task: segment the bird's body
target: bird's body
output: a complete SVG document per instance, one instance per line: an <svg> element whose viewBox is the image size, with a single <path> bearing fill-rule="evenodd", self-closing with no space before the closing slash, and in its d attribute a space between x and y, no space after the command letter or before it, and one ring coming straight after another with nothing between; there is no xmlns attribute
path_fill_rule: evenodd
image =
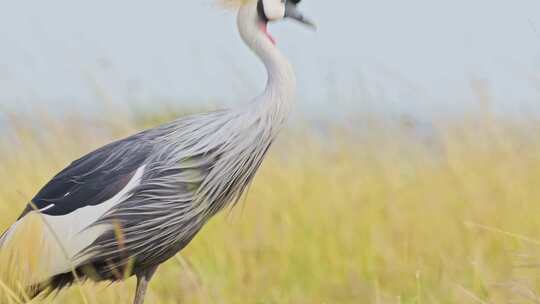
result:
<svg viewBox="0 0 540 304"><path fill-rule="evenodd" d="M33 227L38 236L40 252L32 253L42 256L38 271L34 271L30 280L34 292L59 289L69 285L77 279L120 280L135 273L139 279L137 301L142 302L147 283L158 265L173 256L187 245L207 221L220 210L237 201L252 180L266 153L288 115L295 93L295 80L293 70L266 31L267 20L261 20L261 1L243 3L238 13L238 28L243 39L262 60L268 71L267 86L263 93L243 107L184 117L156 128L147 130L105 146L75 161L53 178L32 200L16 222L0 238L0 250L23 245L17 243L18 235L27 227Z"/></svg>

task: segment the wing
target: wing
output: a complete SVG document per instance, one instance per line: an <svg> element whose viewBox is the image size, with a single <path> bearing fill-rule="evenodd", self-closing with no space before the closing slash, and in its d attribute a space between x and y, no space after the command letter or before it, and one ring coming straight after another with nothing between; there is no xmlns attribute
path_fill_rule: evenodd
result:
<svg viewBox="0 0 540 304"><path fill-rule="evenodd" d="M54 216L66 215L78 209L88 206L94 206L106 201L122 190L131 179L137 169L143 165L151 150L152 146L145 138L144 133L140 133L125 139L114 142L84 156L72 163L58 174L40 190L20 215L19 220L33 210L37 209L43 214Z"/></svg>
<svg viewBox="0 0 540 304"><path fill-rule="evenodd" d="M78 263L73 257L111 227L89 227L108 210L121 201L140 183L148 157L153 149L152 141L153 135L146 131L112 143L86 155L70 164L42 188L27 206L18 219L0 238L0 246L3 251L11 253L5 256L19 256L20 263L12 263L14 268L28 264L37 265L29 273L29 283L42 282L57 274L67 272ZM28 244L37 244L34 248ZM27 262L37 260L37 263ZM40 212L31 212L36 209Z"/></svg>

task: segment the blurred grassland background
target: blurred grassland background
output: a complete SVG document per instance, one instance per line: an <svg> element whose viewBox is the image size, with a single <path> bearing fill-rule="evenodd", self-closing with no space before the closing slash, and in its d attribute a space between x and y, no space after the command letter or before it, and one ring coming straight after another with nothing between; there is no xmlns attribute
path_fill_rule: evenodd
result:
<svg viewBox="0 0 540 304"><path fill-rule="evenodd" d="M539 303L540 297L540 213L540 125L536 119L514 119L496 116L488 110L466 114L459 119L440 120L425 133L412 119L390 121L371 115L359 115L346 123L313 124L306 121L290 125L271 150L249 191L235 209L223 212L209 223L183 252L161 266L149 289L147 303L511 303ZM98 119L79 113L49 116L45 110L36 109L35 114L5 113L6 123L0 141L0 231L8 227L39 188L72 160L110 141L169 120L177 115L171 111L157 114L111 109ZM44 301L50 303L128 303L132 300L135 283L133 278L124 284L84 284L81 290L72 288ZM5 303L18 303L1 290Z"/></svg>
<svg viewBox="0 0 540 304"><path fill-rule="evenodd" d="M236 207L213 218L183 252L160 267L148 290L147 303L320 304L348 303L401 304L454 303L463 304L540 303L540 52L540 4L539 0L505 1L481 0L434 1L422 0L396 1L303 1L306 14L316 20L320 29L314 34L285 21L270 28L297 71L299 98L295 115L270 151L247 194ZM0 233L14 222L26 204L51 177L75 159L111 141L189 113L225 106L239 106L260 90L265 78L263 68L236 35L234 15L215 9L214 0L188 1L167 0L155 1L104 0L82 1L59 0L51 1L12 1L0 10ZM131 303L136 280L112 285L90 283L63 291L43 303ZM0 280L0 303L18 303L2 285ZM209 109L174 108L181 107L211 105ZM32 254L33 243L24 249Z"/></svg>

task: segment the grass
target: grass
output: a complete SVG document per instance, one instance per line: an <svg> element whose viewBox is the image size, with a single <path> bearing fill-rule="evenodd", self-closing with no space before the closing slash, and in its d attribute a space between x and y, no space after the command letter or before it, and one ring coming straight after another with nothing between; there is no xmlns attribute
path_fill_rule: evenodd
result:
<svg viewBox="0 0 540 304"><path fill-rule="evenodd" d="M150 286L147 297L148 303L413 303L540 303L539 263L540 259L540 145L538 123L519 123L483 116L471 116L462 120L438 124L431 135L422 137L409 124L396 127L374 122L367 125L368 132L356 132L330 128L324 134L298 130L286 132L270 153L243 202L232 211L222 213L209 223L183 252L163 265ZM0 139L0 230L4 230L14 221L28 201L48 179L75 158L115 138L129 134L141 127L136 124L111 124L112 119L81 122L80 117L64 117L59 121L43 115L32 122L13 117L9 124L13 131ZM79 303L84 299L89 303L131 303L134 289L134 278L123 284L87 284L61 292L57 297L46 299L45 303ZM0 281L0 302L19 303L7 292L3 292Z"/></svg>

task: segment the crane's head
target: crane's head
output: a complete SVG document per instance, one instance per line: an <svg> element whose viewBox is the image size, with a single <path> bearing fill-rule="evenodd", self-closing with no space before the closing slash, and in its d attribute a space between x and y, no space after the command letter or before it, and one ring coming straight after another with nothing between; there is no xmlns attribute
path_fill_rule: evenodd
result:
<svg viewBox="0 0 540 304"><path fill-rule="evenodd" d="M315 24L309 19L303 16L303 14L299 11L297 7L301 0L257 0L257 10L259 17L264 21L268 22L281 20L287 18L293 19L306 25L310 27L315 28Z"/></svg>
<svg viewBox="0 0 540 304"><path fill-rule="evenodd" d="M299 11L297 7L301 0L257 0L257 11L258 17L263 24L262 29L265 34L270 41L275 45L275 40L268 32L266 28L266 23L282 20L287 18L295 20L314 29L316 28L315 24L311 20L307 18Z"/></svg>
<svg viewBox="0 0 540 304"><path fill-rule="evenodd" d="M314 23L303 15L297 8L301 0L221 0L221 4L232 9L238 9L238 16L237 21L239 31L244 41L253 48L258 46L259 41L264 44L268 41L275 45L275 40L267 30L268 23L287 19L291 19L315 29ZM265 39L258 39L263 36Z"/></svg>

